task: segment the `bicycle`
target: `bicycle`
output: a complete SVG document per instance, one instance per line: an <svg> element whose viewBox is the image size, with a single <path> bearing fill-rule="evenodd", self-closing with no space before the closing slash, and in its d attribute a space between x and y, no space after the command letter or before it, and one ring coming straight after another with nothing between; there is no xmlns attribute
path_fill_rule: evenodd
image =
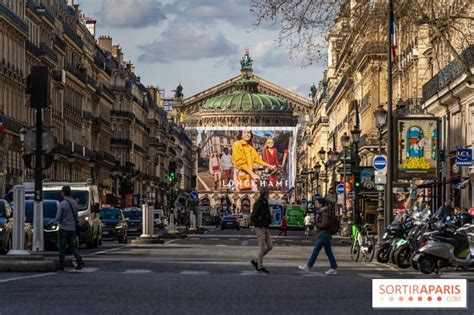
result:
<svg viewBox="0 0 474 315"><path fill-rule="evenodd" d="M355 262L359 261L361 253L365 262L370 262L373 260L375 253L375 239L373 235L369 235L369 224L364 224L359 228L356 224L352 224L352 233L351 240L352 238L351 249L351 260Z"/></svg>

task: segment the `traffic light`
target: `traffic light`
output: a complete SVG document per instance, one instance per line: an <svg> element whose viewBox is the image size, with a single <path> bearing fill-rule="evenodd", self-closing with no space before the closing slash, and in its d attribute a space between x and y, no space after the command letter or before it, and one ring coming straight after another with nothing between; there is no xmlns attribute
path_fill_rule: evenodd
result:
<svg viewBox="0 0 474 315"><path fill-rule="evenodd" d="M168 176L168 180L169 182L173 182L176 178L176 162L169 162L168 170L169 172Z"/></svg>
<svg viewBox="0 0 474 315"><path fill-rule="evenodd" d="M355 171L353 172L354 180L354 186L355 190L357 190L361 188L361 180L360 171Z"/></svg>

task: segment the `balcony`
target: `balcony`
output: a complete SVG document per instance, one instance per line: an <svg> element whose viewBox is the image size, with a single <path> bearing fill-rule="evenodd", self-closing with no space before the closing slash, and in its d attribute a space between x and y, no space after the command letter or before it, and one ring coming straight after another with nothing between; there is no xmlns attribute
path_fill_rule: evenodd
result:
<svg viewBox="0 0 474 315"><path fill-rule="evenodd" d="M92 77L88 75L85 75L86 81L86 83L95 88L97 88L97 81Z"/></svg>
<svg viewBox="0 0 474 315"><path fill-rule="evenodd" d="M124 146L131 148L132 146L132 141L128 139L120 138L111 138L111 145Z"/></svg>
<svg viewBox="0 0 474 315"><path fill-rule="evenodd" d="M158 146L160 143L158 139L154 137L149 137L148 140L148 144L149 146L158 147Z"/></svg>
<svg viewBox="0 0 474 315"><path fill-rule="evenodd" d="M56 34L55 33L54 40L54 45L61 50L65 52L66 50L66 44L63 39L62 39Z"/></svg>
<svg viewBox="0 0 474 315"><path fill-rule="evenodd" d="M115 96L113 92L105 85L102 85L101 88L101 92L109 97L114 100L115 100Z"/></svg>
<svg viewBox="0 0 474 315"><path fill-rule="evenodd" d="M135 116L132 112L123 110L111 110L111 116L119 117L124 118L126 118L132 121L134 120Z"/></svg>
<svg viewBox="0 0 474 315"><path fill-rule="evenodd" d="M140 120L136 117L135 118L135 123L136 123L142 127L144 129L146 129L146 124Z"/></svg>
<svg viewBox="0 0 474 315"><path fill-rule="evenodd" d="M92 129L97 132L100 131L101 123L101 121L99 117L94 117L92 120Z"/></svg>
<svg viewBox="0 0 474 315"><path fill-rule="evenodd" d="M25 47L26 51L37 57L39 57L42 53L42 52L39 47L38 48L35 44L28 40L26 40L25 45Z"/></svg>
<svg viewBox="0 0 474 315"><path fill-rule="evenodd" d="M70 39L82 50L84 45L82 40L68 24L63 24L63 26L64 34Z"/></svg>
<svg viewBox="0 0 474 315"><path fill-rule="evenodd" d="M87 111L82 111L82 114L83 120L90 121L94 120L93 119L93 116L91 112Z"/></svg>
<svg viewBox="0 0 474 315"><path fill-rule="evenodd" d="M86 78L83 72L80 70L75 66L67 62L65 64L65 69L72 74L77 78L84 83L86 83Z"/></svg>
<svg viewBox="0 0 474 315"><path fill-rule="evenodd" d="M457 78L463 74L463 70L461 65L457 60L453 60L445 67L439 72L429 81L423 86L423 100L426 101L451 83ZM474 65L474 45L471 45L465 50L461 53L461 58L472 68Z"/></svg>
<svg viewBox="0 0 474 315"><path fill-rule="evenodd" d="M133 144L133 148L134 150L139 152L145 155L147 154L147 149L146 151L143 147L139 146L141 145Z"/></svg>
<svg viewBox="0 0 474 315"><path fill-rule="evenodd" d="M113 91L125 93L129 93L130 92L130 88L126 86L111 85L111 90Z"/></svg>
<svg viewBox="0 0 474 315"><path fill-rule="evenodd" d="M56 52L55 52L49 47L44 43L40 43L40 47L39 47L41 55L46 55L55 65L58 61L58 57Z"/></svg>
<svg viewBox="0 0 474 315"><path fill-rule="evenodd" d="M5 19L15 26L17 28L24 34L28 34L28 27L26 23L14 13L5 5L1 3L0 4L0 15Z"/></svg>

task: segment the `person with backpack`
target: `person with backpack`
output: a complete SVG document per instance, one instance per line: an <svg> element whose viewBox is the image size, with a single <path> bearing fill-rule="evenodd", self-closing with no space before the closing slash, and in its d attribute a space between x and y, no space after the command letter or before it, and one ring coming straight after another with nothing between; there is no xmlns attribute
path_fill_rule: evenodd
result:
<svg viewBox="0 0 474 315"><path fill-rule="evenodd" d="M62 271L64 270L65 250L66 244L74 256L78 264L76 270L82 269L85 265L79 253L76 242L76 237L78 230L79 221L78 220L78 206L75 200L71 196L71 190L70 186L63 186L61 192L63 199L60 204L60 207L57 212L56 216L56 220L59 224L59 259L58 270Z"/></svg>
<svg viewBox="0 0 474 315"><path fill-rule="evenodd" d="M324 247L325 251L330 263L331 268L325 272L328 275L337 275L337 263L333 253L331 243L332 235L336 234L339 229L339 222L335 214L334 210L327 206L327 201L321 198L316 200L315 205L316 206L315 213L315 222L318 233L316 239L316 243L309 261L304 265L298 267L305 272L309 272L309 269L312 268L315 263L320 251Z"/></svg>
<svg viewBox="0 0 474 315"><path fill-rule="evenodd" d="M263 267L263 257L271 251L273 247L270 233L269 228L272 219L269 206L268 201L269 192L267 188L261 188L259 197L255 203L253 209L251 216L251 221L255 228L255 232L257 237L259 248L256 259L252 260L251 259L251 263L258 272L269 273L269 271Z"/></svg>

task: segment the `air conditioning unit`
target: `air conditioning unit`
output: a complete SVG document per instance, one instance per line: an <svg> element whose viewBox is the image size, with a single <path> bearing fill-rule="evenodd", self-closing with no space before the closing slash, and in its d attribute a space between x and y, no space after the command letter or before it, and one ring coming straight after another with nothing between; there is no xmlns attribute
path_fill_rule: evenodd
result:
<svg viewBox="0 0 474 315"><path fill-rule="evenodd" d="M53 79L58 82L60 82L64 84L66 83L66 72L63 70L54 70L53 73Z"/></svg>

